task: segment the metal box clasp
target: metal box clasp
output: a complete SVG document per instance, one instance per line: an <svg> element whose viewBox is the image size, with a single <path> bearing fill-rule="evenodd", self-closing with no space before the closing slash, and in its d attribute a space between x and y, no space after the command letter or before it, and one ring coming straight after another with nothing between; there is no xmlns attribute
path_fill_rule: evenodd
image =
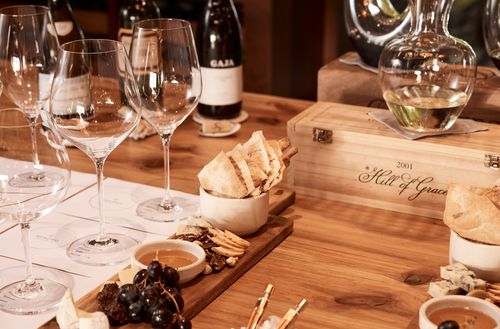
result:
<svg viewBox="0 0 500 329"><path fill-rule="evenodd" d="M495 170L499 170L500 168L500 155L496 154L485 154L485 157L484 166Z"/></svg>
<svg viewBox="0 0 500 329"><path fill-rule="evenodd" d="M331 144L332 142L332 136L333 134L331 130L317 128L313 128L313 141L323 144Z"/></svg>

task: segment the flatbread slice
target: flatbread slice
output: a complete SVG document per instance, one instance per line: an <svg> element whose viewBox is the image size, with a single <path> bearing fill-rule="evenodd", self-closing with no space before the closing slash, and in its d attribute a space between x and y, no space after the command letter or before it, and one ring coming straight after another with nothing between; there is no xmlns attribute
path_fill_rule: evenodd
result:
<svg viewBox="0 0 500 329"><path fill-rule="evenodd" d="M202 168L198 175L201 186L209 193L223 197L232 198L242 198L249 193L246 186L237 173L231 161L224 152L221 151L215 158Z"/></svg>
<svg viewBox="0 0 500 329"><path fill-rule="evenodd" d="M489 244L500 245L500 191L495 188L492 189L467 186L456 184L450 184L447 194L446 205L443 219L445 224L462 237Z"/></svg>
<svg viewBox="0 0 500 329"><path fill-rule="evenodd" d="M266 141L265 146L270 160L270 164L271 170L268 175L268 177L263 186L263 190L266 191L270 190L273 181L279 176L281 168L282 162L280 161L281 155L280 157L281 151L278 142L274 141ZM271 143L275 144L275 147L272 146ZM275 148L277 145L277 149Z"/></svg>
<svg viewBox="0 0 500 329"><path fill-rule="evenodd" d="M283 161L283 155L280 143L279 141L272 140L268 142L271 147L272 147L275 152L276 153L279 164L279 169L277 173L273 176L271 181L270 182L268 190L269 190L280 182L283 178L284 172L286 168L286 166L284 162Z"/></svg>
<svg viewBox="0 0 500 329"><path fill-rule="evenodd" d="M245 159L246 157L246 153L241 144L237 144L231 151L227 153L228 157L230 158L234 165L238 170L241 178L245 184L247 189L247 194L254 190L256 188L251 174L250 169Z"/></svg>
<svg viewBox="0 0 500 329"><path fill-rule="evenodd" d="M271 170L269 157L265 145L265 139L263 135L262 131L256 131L248 141L243 144L243 148L244 148L250 160L249 162L253 162L256 166L262 170L267 176Z"/></svg>

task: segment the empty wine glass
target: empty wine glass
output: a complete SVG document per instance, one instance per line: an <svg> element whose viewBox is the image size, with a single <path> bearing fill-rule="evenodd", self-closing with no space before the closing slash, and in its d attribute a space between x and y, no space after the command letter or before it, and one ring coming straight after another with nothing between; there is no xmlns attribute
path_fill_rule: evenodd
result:
<svg viewBox="0 0 500 329"><path fill-rule="evenodd" d="M7 183L32 168L30 139L33 123L18 109L0 109L0 142L2 146L0 150L0 213L8 214L11 219L18 221L22 234L22 240L25 256L26 269L25 280L9 284L0 289L0 310L16 314L34 314L49 310L58 305L66 290L65 286L57 282L42 278L37 278L33 275L30 248L30 227L33 221L50 212L63 198L69 185L70 177L69 159L60 137L51 130L47 131L46 136L39 134L35 137L38 148L38 165L44 172L56 175L61 178L49 186L39 185L30 185L22 186ZM35 124L35 128L41 128L40 119Z"/></svg>
<svg viewBox="0 0 500 329"><path fill-rule="evenodd" d="M173 132L189 115L194 109L199 100L201 93L201 77L199 64L190 24L186 21L177 19L151 19L138 22L134 26L130 55L133 70L136 76L142 101L143 111L143 116L157 131L162 141L164 153L164 176L165 193L163 197L145 201L138 206L136 214L147 219L157 221L173 221L181 215L180 211L193 212L197 209L197 204L181 199L174 201L170 192L169 155L169 146Z"/></svg>
<svg viewBox="0 0 500 329"><path fill-rule="evenodd" d="M75 41L63 44L60 48L58 65L54 77L50 102L50 114L53 120L54 127L61 135L91 158L96 168L100 225L98 234L84 237L73 242L67 249L68 256L76 262L92 265L110 265L122 262L130 256L130 249L136 245L137 241L127 235L105 232L105 222L102 187L104 163L109 154L130 134L139 122L141 109L139 94L125 49L121 43L111 40L89 39Z"/></svg>
<svg viewBox="0 0 500 329"><path fill-rule="evenodd" d="M45 185L58 184L59 176L50 176L40 170L37 149L36 125L40 114L49 97L52 78L57 61L58 42L54 27L48 8L43 6L23 5L5 7L0 10L0 62L2 66L1 75L6 93L11 99L22 111L30 122L32 127L31 145L33 166L25 174L16 176L9 184L24 185Z"/></svg>

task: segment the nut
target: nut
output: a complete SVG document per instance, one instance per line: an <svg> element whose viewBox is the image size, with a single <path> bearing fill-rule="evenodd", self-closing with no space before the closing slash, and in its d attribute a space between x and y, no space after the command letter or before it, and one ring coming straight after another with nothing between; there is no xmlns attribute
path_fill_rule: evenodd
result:
<svg viewBox="0 0 500 329"><path fill-rule="evenodd" d="M211 266L207 263L206 262L203 272L204 275L208 275L212 273L212 271L213 271Z"/></svg>
<svg viewBox="0 0 500 329"><path fill-rule="evenodd" d="M197 240L196 239L193 243L201 247L203 246L203 243L201 241Z"/></svg>
<svg viewBox="0 0 500 329"><path fill-rule="evenodd" d="M239 259L238 257L228 257L226 260L226 264L231 267L234 267Z"/></svg>

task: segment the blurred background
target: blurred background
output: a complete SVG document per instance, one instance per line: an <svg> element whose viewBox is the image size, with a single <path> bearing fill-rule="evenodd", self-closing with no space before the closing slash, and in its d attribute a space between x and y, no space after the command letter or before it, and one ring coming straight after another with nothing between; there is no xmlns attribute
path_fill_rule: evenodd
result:
<svg viewBox="0 0 500 329"><path fill-rule="evenodd" d="M254 92L312 100L316 100L317 72L320 67L340 56L344 53L353 49L345 30L343 16L343 0L233 0L239 14L244 34L244 91ZM118 13L122 0L69 0L73 8L75 15L87 38L95 37L116 39L118 27ZM485 53L482 37L481 18L485 0L456 0L450 19L450 33L467 41L475 49L480 65L493 66ZM173 17L186 19L192 22L194 30L206 0L155 0L162 12L162 17ZM15 4L46 4L47 0L0 0L0 7ZM396 8L404 8L407 0L392 0Z"/></svg>

